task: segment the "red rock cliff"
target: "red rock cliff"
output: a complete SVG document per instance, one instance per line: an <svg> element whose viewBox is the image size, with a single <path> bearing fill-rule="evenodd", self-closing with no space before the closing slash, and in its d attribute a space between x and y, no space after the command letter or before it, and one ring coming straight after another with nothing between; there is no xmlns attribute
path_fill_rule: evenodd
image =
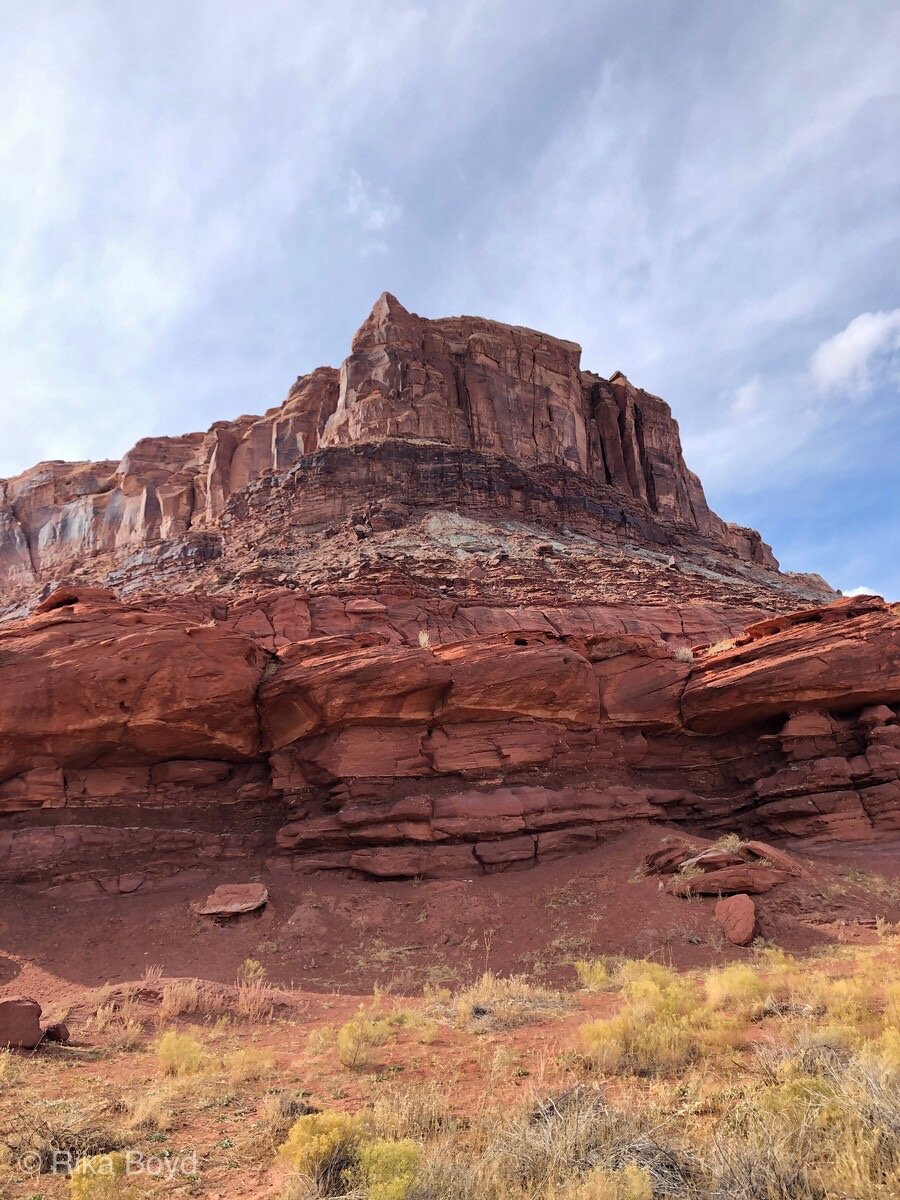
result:
<svg viewBox="0 0 900 1200"><path fill-rule="evenodd" d="M766 835L872 840L900 827L900 660L897 611L874 598L840 601L820 578L782 574L758 534L728 526L708 510L699 481L687 470L669 407L617 375L609 380L581 371L579 347L538 333L469 317L424 321L385 294L358 333L340 373L325 367L297 380L283 406L195 434L142 441L118 463L44 464L0 485L0 577L5 617L0 632L0 879L115 878L245 855L303 870L336 869L389 878L506 869L589 846L637 818Z"/></svg>
<svg viewBox="0 0 900 1200"><path fill-rule="evenodd" d="M214 553L235 504L239 515L252 505L252 486L263 478L290 476L292 488L310 489L324 472L331 476L327 504L299 495L292 523L312 529L352 513L354 506L389 497L420 507L461 506L475 510L525 512L557 527L577 519L649 544L670 545L684 553L718 554L728 560L775 572L778 565L756 532L729 526L709 510L699 480L685 466L676 422L665 402L635 387L619 372L610 381L581 370L579 346L530 330L470 317L427 320L410 313L385 293L353 339L351 353L341 369L321 368L297 380L283 405L261 416L218 422L205 434L143 439L117 463L44 463L0 484L0 584L18 601L75 571L98 582L142 549L167 545L182 550L185 537L209 534L205 553ZM381 447L365 473L346 452ZM479 488L479 474L509 479L507 489ZM391 464L404 460L396 445L407 445L406 474L396 478ZM822 595L821 583L813 583L809 598Z"/></svg>

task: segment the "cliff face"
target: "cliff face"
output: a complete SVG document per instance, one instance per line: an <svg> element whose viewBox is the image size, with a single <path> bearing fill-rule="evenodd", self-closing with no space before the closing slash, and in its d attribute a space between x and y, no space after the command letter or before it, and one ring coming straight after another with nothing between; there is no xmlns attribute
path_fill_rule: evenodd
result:
<svg viewBox="0 0 900 1200"><path fill-rule="evenodd" d="M179 538L190 530L214 528L230 496L267 471L283 471L317 448L319 435L337 400L338 372L324 367L297 381L284 404L261 418L243 417L233 422L218 422L205 434L143 439L117 463L42 463L12 479L0 481L0 581L16 586L37 581L108 552L120 556L139 547Z"/></svg>
<svg viewBox="0 0 900 1200"><path fill-rule="evenodd" d="M774 571L778 565L756 532L728 526L708 509L700 482L684 465L677 425L664 401L634 387L619 373L609 381L581 370L579 346L532 331L468 317L430 321L411 314L385 293L354 338L351 353L341 369L321 368L296 381L284 404L262 416L217 423L205 434L143 439L117 463L44 463L0 484L0 584L19 597L75 571L98 578L140 549L175 543L191 534L221 532L230 500L239 505L250 484L293 472L293 485L326 472L334 476L327 519L346 517L360 500L359 481L338 451L366 446L382 447L385 461L399 457L391 443L421 446L415 469L419 482L404 481L401 499L421 508L440 503L515 512L517 499L542 480L543 489L593 497L596 523L637 533L637 541L686 543ZM504 497L466 486L480 471L513 473L524 482ZM396 493L395 482L376 456L363 488L365 502ZM426 484L449 465L461 464L459 486L431 497ZM538 516L555 525L568 518L572 501L554 505L552 495ZM295 523L315 529L321 511L296 512Z"/></svg>
<svg viewBox="0 0 900 1200"><path fill-rule="evenodd" d="M256 862L255 870L349 871L372 878L432 877L504 870L587 849L641 819L712 832L868 843L900 832L900 613L876 599L851 600L757 623L709 651L697 645L704 629L740 624L736 615L711 608L469 608L384 597L308 598L282 590L217 608L211 621L201 598L124 606L102 591L59 591L35 615L0 632L0 880L100 880L105 890L132 889L154 875L238 857ZM672 652L676 629L696 644L692 655Z"/></svg>
<svg viewBox="0 0 900 1200"><path fill-rule="evenodd" d="M900 649L897 610L876 599L838 600L822 579L782 574L757 533L724 524L706 505L701 485L686 467L669 407L617 375L608 381L582 370L576 345L474 317L424 321L385 294L358 333L340 373L324 367L298 380L281 407L181 437L143 440L118 463L43 464L0 485L0 696L0 879L93 879L108 888L221 858L252 858L260 869L349 870L374 878L498 871L590 846L637 818L803 839L871 840L900 828Z"/></svg>

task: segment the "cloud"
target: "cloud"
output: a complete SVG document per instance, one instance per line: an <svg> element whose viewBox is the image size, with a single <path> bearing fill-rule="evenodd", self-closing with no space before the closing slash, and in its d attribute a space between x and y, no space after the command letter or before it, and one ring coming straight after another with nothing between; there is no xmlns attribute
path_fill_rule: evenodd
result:
<svg viewBox="0 0 900 1200"><path fill-rule="evenodd" d="M377 187L366 182L357 171L351 169L348 173L348 183L345 201L345 211L356 219L363 230L374 233L382 232L398 222L402 213L402 207L394 201L389 189L385 187Z"/></svg>
<svg viewBox="0 0 900 1200"><path fill-rule="evenodd" d="M762 525L766 539L798 546L796 568L838 563L841 579L884 580L884 532L865 540L873 517L847 511L849 498L874 494L879 509L897 511L895 447L900 431L892 360L898 299L891 270L900 242L897 55L900 9L888 0L853 6L825 0L720 7L659 0L650 16L625 0L573 0L560 8L529 0L389 0L369 8L344 0L314 9L281 0L154 1L119 20L103 0L62 7L57 0L0 1L9 66L0 83L0 476L50 455L114 457L140 436L182 431L274 404L297 373L340 358L375 297L386 288L421 314L475 312L579 340L586 366L608 375L615 368L672 403L689 457L723 516ZM809 497L820 482L843 503L827 519ZM866 405L843 402L865 386Z"/></svg>
<svg viewBox="0 0 900 1200"><path fill-rule="evenodd" d="M874 596L879 594L876 590L866 587L860 586L844 591L843 594L848 597L867 596Z"/></svg>
<svg viewBox="0 0 900 1200"><path fill-rule="evenodd" d="M841 390L857 394L870 392L879 371L886 368L891 357L900 350L900 307L891 311L865 312L856 317L840 332L821 343L811 357L810 366L812 377L817 387L824 392Z"/></svg>

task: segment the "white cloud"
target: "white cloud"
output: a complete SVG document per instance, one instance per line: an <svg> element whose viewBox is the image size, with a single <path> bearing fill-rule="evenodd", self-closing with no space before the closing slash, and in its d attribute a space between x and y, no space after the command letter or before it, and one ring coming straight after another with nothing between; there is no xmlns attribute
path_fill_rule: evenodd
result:
<svg viewBox="0 0 900 1200"><path fill-rule="evenodd" d="M374 186L363 179L357 171L351 169L348 173L348 183L345 204L345 211L359 222L363 230L375 233L384 231L397 222L402 214L402 207L394 201L389 189L383 186Z"/></svg>
<svg viewBox="0 0 900 1200"><path fill-rule="evenodd" d="M891 311L865 312L854 318L842 331L822 342L812 355L810 365L812 377L817 387L824 392L841 390L861 394L871 390L877 376L893 354L900 350L900 308Z"/></svg>
<svg viewBox="0 0 900 1200"><path fill-rule="evenodd" d="M866 587L860 586L844 591L843 595L847 597L868 596L872 596L880 594L876 590Z"/></svg>
<svg viewBox="0 0 900 1200"><path fill-rule="evenodd" d="M759 410L764 398L762 383L757 375L747 383L742 385L737 389L729 410L732 417L740 419L751 416Z"/></svg>
<svg viewBox="0 0 900 1200"><path fill-rule="evenodd" d="M317 9L283 0L154 1L119 21L101 0L66 6L56 0L0 1L9 68L0 83L0 476L53 453L111 457L140 436L202 427L214 419L268 408L299 370L339 360L368 305L386 287L421 313L476 312L582 341L585 366L608 374L615 368L670 401L683 429L687 456L726 517L753 495L771 500L774 541L808 502L810 481L864 476L876 450L897 440L897 401L877 386L889 379L898 313L890 269L900 241L900 162L895 149L900 7L888 0L853 6L830 0L723 7L699 4L688 22L674 0L641 17L626 0L575 0L555 8L534 0L388 0L373 8L342 0ZM880 580L879 566L845 557L844 579ZM884 473L866 486L892 501L891 480ZM867 387L870 403L850 407L843 396Z"/></svg>

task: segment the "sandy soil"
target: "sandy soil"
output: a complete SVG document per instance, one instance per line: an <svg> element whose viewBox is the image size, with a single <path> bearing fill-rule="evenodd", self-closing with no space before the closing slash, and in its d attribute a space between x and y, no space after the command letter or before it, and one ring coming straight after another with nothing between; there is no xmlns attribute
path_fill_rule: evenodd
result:
<svg viewBox="0 0 900 1200"><path fill-rule="evenodd" d="M365 993L389 983L397 992L418 993L425 983L456 987L488 969L503 974L524 972L537 981L568 985L573 980L572 960L604 954L649 957L679 967L704 966L748 953L725 944L713 917L714 899L681 900L664 894L659 879L637 877L639 859L673 833L658 825L641 825L589 852L529 869L464 880L374 883L330 873L304 875L247 860L205 875L150 882L133 894L80 896L66 888L6 887L0 891L0 994L31 994L46 1005L67 1002L86 988L140 978L149 965L169 976L193 976L221 982L233 981L243 960L259 960L272 983L320 993ZM806 859L812 878L790 882L758 898L759 936L793 951L807 951L831 942L873 940L876 919L900 920L900 845L872 847L835 847ZM220 882L262 880L269 888L270 902L264 911L224 923L197 916L192 907Z"/></svg>

